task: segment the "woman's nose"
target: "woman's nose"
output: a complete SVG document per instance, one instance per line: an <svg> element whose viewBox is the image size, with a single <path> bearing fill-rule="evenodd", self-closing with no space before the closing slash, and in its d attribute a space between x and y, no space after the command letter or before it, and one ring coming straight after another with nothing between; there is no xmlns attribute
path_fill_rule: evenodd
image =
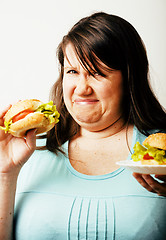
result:
<svg viewBox="0 0 166 240"><path fill-rule="evenodd" d="M89 77L87 76L81 75L83 76L79 76L79 80L78 80L76 85L75 92L77 95L90 95L92 92L92 88L89 81Z"/></svg>

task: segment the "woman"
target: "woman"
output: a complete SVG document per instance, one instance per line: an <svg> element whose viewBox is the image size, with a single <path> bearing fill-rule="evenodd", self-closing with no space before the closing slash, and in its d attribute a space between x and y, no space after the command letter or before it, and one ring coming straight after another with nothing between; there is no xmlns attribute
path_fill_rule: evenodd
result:
<svg viewBox="0 0 166 240"><path fill-rule="evenodd" d="M58 49L58 57L60 64L60 75L52 90L52 97L61 115L60 121L52 131L47 135L46 150L34 152L35 146L35 130L29 132L26 139L17 139L0 131L1 164L0 187L1 194L0 203L0 239L21 239L73 239L164 239L166 234L165 226L166 214L163 210L166 206L166 176L156 176L133 174L137 181L133 178L132 173L122 168L118 168L116 161L130 159L133 147L136 141L142 142L148 134L158 131L166 131L166 114L150 89L148 81L148 62L145 49L140 37L134 28L122 18L104 13L97 13L79 21L63 39ZM1 115L0 125L3 125L4 111Z"/></svg>

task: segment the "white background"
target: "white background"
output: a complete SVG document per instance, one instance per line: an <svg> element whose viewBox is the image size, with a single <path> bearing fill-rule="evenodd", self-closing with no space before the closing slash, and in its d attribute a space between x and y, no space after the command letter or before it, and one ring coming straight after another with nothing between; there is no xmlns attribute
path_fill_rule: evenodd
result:
<svg viewBox="0 0 166 240"><path fill-rule="evenodd" d="M73 0L0 0L0 108L21 99L32 98L37 98L43 101L48 101L49 93L51 87L56 80L58 75L58 67L56 57L56 49L62 38L68 31L79 19L97 11L103 11L123 17L131 23L137 30L141 36L146 46L150 64L151 81L154 89L162 105L166 108L166 98L165 96L166 88L166 1L164 0Z"/></svg>

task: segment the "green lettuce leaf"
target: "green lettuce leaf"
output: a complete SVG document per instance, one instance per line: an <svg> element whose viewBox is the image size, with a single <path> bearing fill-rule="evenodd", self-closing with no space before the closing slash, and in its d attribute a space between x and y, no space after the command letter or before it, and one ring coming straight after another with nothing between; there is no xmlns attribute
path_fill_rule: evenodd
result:
<svg viewBox="0 0 166 240"><path fill-rule="evenodd" d="M60 115L56 109L56 107L57 106L53 105L53 101L51 101L48 103L40 105L36 111L34 112L40 112L44 114L46 118L48 118L50 122L50 123L54 123L55 121L55 123L59 122L59 119Z"/></svg>
<svg viewBox="0 0 166 240"><path fill-rule="evenodd" d="M147 144L144 148L139 142L137 142L134 147L134 149L133 147L134 152L131 157L132 157L133 161L141 161L139 160L143 159L144 155L147 154L152 157L157 161L161 163L162 163L166 162L166 152L163 150L153 147Z"/></svg>
<svg viewBox="0 0 166 240"><path fill-rule="evenodd" d="M6 134L9 130L10 128L11 123L12 125L12 119L10 122L4 121L4 127L0 126L0 129L5 131Z"/></svg>

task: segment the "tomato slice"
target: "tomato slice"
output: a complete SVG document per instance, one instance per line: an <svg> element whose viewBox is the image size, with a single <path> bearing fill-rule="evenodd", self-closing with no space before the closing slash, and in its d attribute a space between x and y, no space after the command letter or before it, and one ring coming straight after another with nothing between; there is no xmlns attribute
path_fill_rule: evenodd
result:
<svg viewBox="0 0 166 240"><path fill-rule="evenodd" d="M33 113L33 112L34 111L26 110L22 112L13 117L12 122L15 123L15 122L20 120L26 117L28 114Z"/></svg>
<svg viewBox="0 0 166 240"><path fill-rule="evenodd" d="M147 153L147 154L144 155L143 159L146 160L155 159Z"/></svg>

